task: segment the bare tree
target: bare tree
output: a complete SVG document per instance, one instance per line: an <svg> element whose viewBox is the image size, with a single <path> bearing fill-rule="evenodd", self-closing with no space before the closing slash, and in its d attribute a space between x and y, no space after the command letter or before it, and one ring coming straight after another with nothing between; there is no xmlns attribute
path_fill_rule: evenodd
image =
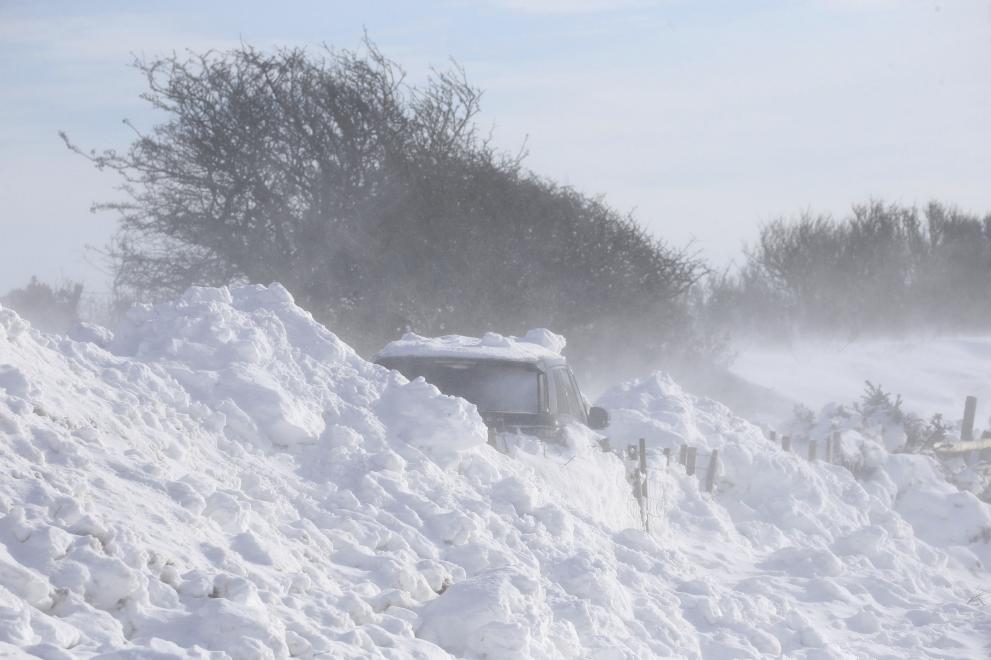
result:
<svg viewBox="0 0 991 660"><path fill-rule="evenodd" d="M674 304L702 273L699 260L650 238L632 218L620 215L603 203L543 179L522 168L522 153L508 156L494 149L477 124L481 95L458 66L436 71L422 87L407 83L402 69L367 42L363 51L285 49L267 53L245 45L234 50L135 61L149 84L144 97L166 120L137 137L127 151L83 152L63 136L70 148L122 177L124 200L97 206L120 214L120 231L110 251L115 262L115 287L133 299L172 296L190 285L280 281L311 311L361 348L372 349L400 327L412 326L423 332L521 330L534 323L593 336L603 320L625 318L660 336L681 308Z"/></svg>

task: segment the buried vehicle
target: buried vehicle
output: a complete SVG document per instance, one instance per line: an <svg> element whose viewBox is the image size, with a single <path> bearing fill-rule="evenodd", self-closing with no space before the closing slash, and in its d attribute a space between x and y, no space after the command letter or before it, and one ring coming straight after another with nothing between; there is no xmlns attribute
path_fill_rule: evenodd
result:
<svg viewBox="0 0 991 660"><path fill-rule="evenodd" d="M561 354L565 339L545 329L536 329L521 337L508 337L489 332L480 338L451 335L429 338L409 333L385 346L374 358L375 363L400 372L410 380L421 377L445 394L461 397L474 404L488 427L498 431L517 431L552 440L568 423L580 423L594 430L605 429L609 420L606 410L588 405L566 360Z"/></svg>

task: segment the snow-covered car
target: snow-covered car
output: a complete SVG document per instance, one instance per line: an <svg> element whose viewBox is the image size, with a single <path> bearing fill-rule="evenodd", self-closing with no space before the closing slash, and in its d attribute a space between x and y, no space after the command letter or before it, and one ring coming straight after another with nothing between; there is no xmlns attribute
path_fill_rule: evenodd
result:
<svg viewBox="0 0 991 660"><path fill-rule="evenodd" d="M608 426L609 416L605 409L588 405L566 360L561 354L565 342L563 337L543 329L536 329L521 337L508 337L489 332L480 338L452 335L430 338L408 333L401 339L388 344L373 358L376 363L399 372L411 380L421 377L445 394L462 397L475 405L487 425L497 430L515 430L545 437L553 436L569 423L579 423L600 431Z"/></svg>

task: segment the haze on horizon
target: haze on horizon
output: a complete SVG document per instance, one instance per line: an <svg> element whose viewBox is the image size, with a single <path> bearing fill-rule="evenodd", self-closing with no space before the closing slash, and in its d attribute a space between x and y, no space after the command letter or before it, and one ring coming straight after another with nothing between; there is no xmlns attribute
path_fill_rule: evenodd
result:
<svg viewBox="0 0 991 660"><path fill-rule="evenodd" d="M89 214L90 203L114 199L116 179L65 150L56 133L63 128L83 148L125 148L134 135L120 120L128 117L141 129L151 129L156 118L139 98L145 81L127 65L133 55L226 47L243 41L261 47L291 45L357 47L365 31L416 80L452 57L465 67L471 81L484 90L483 115L497 145L513 153L526 143L529 169L590 194L603 194L614 207L630 211L656 235L675 245L691 245L715 265L728 263L763 221L807 208L841 215L854 203L873 198L918 205L935 198L977 212L991 211L991 123L987 120L991 99L991 3L973 0L952 3L824 0L749 3L568 0L496 0L472 3L454 0L416 4L365 3L360 7L304 1L279 10L258 2L198 5L189 1L134 9L123 3L0 3L0 72L5 96L0 108L1 293L26 282L32 274L46 280L79 279L91 290L105 289L108 280L85 247L104 245L116 227L113 214Z"/></svg>

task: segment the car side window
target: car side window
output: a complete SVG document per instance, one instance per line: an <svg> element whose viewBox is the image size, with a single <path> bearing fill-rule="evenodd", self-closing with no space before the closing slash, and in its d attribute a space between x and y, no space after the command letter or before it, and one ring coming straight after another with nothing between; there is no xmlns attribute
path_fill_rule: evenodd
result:
<svg viewBox="0 0 991 660"><path fill-rule="evenodd" d="M566 368L562 367L551 370L551 376L553 380L558 414L572 416L581 421L585 420L582 413L583 407Z"/></svg>
<svg viewBox="0 0 991 660"><path fill-rule="evenodd" d="M583 423L587 423L587 416L588 406L572 370L568 368L568 373L574 394L574 398L579 409L578 416Z"/></svg>

